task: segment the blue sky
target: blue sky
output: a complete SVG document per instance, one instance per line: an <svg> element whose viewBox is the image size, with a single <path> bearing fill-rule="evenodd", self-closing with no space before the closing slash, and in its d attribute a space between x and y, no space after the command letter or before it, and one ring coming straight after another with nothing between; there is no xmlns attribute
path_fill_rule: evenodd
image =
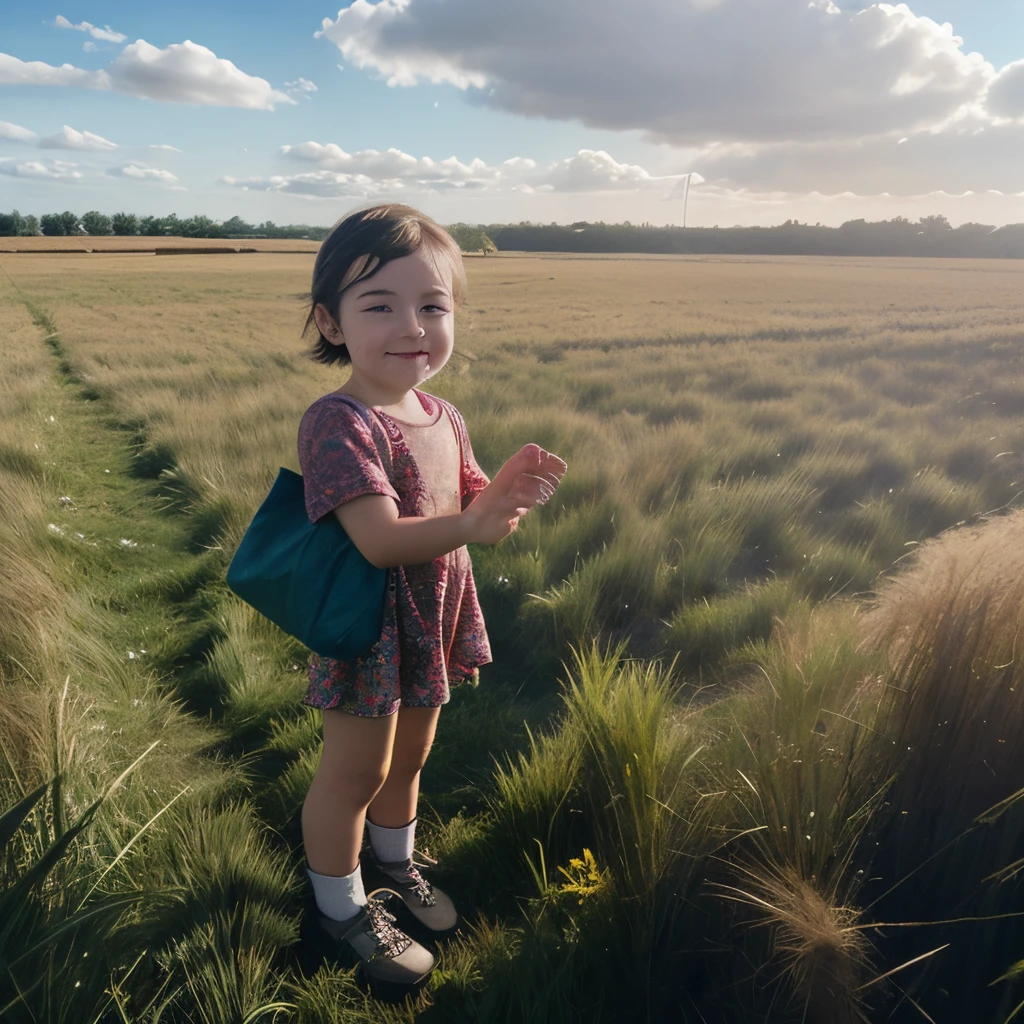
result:
<svg viewBox="0 0 1024 1024"><path fill-rule="evenodd" d="M677 223L681 215L681 175L694 171L689 223L776 223L789 217L835 224L849 218L946 213L953 221L1024 222L1024 48L1024 5L1017 0L914 0L907 6L798 0L585 0L360 0L343 10L310 1L145 5L89 0L69 6L8 5L0 19L0 208L38 214L59 209L191 214L327 224L352 206L387 197L415 203L447 222L602 219ZM948 21L963 46L937 27Z"/></svg>

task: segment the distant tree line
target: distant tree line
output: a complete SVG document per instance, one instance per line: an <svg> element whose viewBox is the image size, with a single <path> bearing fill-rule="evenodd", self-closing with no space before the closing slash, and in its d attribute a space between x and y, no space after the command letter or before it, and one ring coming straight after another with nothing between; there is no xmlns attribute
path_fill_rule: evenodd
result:
<svg viewBox="0 0 1024 1024"><path fill-rule="evenodd" d="M1024 224L997 227L970 222L954 228L944 216L928 216L915 222L901 216L885 221L850 220L837 228L791 220L774 227L685 228L644 225L579 222L569 225L527 223L482 226L499 250L598 253L801 255L840 256L914 256L1024 258Z"/></svg>
<svg viewBox="0 0 1024 1024"><path fill-rule="evenodd" d="M860 256L914 256L1024 258L1024 224L1000 227L969 222L954 229L945 216L928 216L915 221L900 217L882 221L851 220L836 228L790 220L773 227L685 228L631 223L577 222L569 225L532 223L477 225L458 223L448 228L464 252L514 251L608 253ZM36 217L15 212L0 215L0 236L29 235L74 236L78 235L165 236L200 238L300 238L321 241L331 228L311 225L276 225L270 220L254 225L236 216L219 223L203 215L181 219L175 213L162 217L117 213L111 216L92 210L79 217L69 211Z"/></svg>
<svg viewBox="0 0 1024 1024"><path fill-rule="evenodd" d="M173 213L163 217L143 216L122 212L109 215L93 210L79 216L69 211L45 214L40 217L22 215L16 210L8 214L0 213L0 236L22 236L33 235L56 236L165 236L199 238L305 238L322 241L330 229L326 227L305 225L277 225L268 220L260 224L251 224L236 216L219 223L204 215L182 218Z"/></svg>

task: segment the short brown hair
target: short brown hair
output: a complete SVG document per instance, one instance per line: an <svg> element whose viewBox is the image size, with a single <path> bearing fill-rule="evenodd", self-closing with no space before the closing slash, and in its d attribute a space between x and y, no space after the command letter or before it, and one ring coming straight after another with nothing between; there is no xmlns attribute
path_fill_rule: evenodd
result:
<svg viewBox="0 0 1024 1024"><path fill-rule="evenodd" d="M349 214L335 224L321 245L314 265L309 303L309 311L302 334L315 326L314 309L321 303L337 318L341 296L348 287L372 276L391 261L411 254L425 245L438 257L451 266L453 299L457 305L465 299L466 281L460 248L444 228L414 208L401 204L381 204ZM349 356L345 345L331 344L318 330L310 355L315 361L326 364L349 363Z"/></svg>

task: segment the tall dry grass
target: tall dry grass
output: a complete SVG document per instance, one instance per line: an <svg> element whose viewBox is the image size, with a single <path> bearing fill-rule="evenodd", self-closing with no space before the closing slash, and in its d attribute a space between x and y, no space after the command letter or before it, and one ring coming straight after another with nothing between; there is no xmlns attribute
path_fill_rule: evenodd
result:
<svg viewBox="0 0 1024 1024"><path fill-rule="evenodd" d="M1024 789L1024 760L1019 741L1024 715L1021 666L1018 649L1024 621L1024 514L1017 512L974 529L951 532L922 546L912 561L882 593L865 621L866 643L886 653L887 662L877 694L875 753L880 771L891 772L895 780L872 828L877 845L870 896L884 914L895 918L958 922L930 927L928 938L952 944L921 985L922 992L952 963L966 984L983 990L1024 952L1020 931L1010 915L1024 913L1024 896L1013 868L1024 840L1024 810L1016 799ZM911 941L893 943L909 952ZM922 908L921 893L930 894Z"/></svg>

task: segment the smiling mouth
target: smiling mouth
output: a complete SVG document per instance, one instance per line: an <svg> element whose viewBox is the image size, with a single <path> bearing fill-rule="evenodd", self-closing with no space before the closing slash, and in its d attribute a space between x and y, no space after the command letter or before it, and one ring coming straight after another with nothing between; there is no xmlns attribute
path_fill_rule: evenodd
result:
<svg viewBox="0 0 1024 1024"><path fill-rule="evenodd" d="M421 356L427 356L429 353L423 350L412 352L399 352L389 353L390 355L409 360L415 359Z"/></svg>

